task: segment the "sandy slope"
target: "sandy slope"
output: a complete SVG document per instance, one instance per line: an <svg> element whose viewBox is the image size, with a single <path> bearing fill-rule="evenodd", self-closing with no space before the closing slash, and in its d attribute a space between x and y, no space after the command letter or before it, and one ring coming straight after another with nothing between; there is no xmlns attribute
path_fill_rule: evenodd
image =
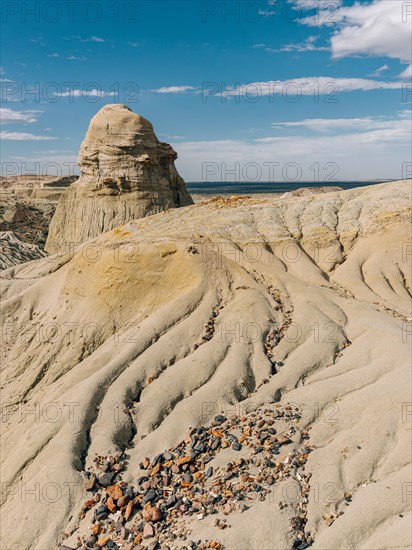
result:
<svg viewBox="0 0 412 550"><path fill-rule="evenodd" d="M315 548L333 549L409 548L411 537L411 390L410 320L411 278L410 183L397 182L318 196L265 201L249 199L222 200L161 213L114 230L62 258L47 258L2 272L3 366L1 375L3 411L1 458L3 487L1 512L2 542L5 548L53 549L59 536L74 529L84 497L81 470L99 454L118 448L129 448L130 460L126 476L131 481L137 474L141 458L162 450L186 435L188 427L203 423L216 414L273 401L296 402L304 410L303 425L311 426L311 442L318 447L310 456L306 469L312 473L308 528L316 533ZM242 515L231 518L232 529L217 532L208 522L195 525L192 538L217 537L229 548L291 548L286 512L274 505L285 496L278 487L270 501L257 504ZM274 350L276 360L285 362L274 376L263 344L271 327L279 331L279 342ZM203 327L215 306L221 307L212 340L202 341ZM345 512L328 528L321 516L340 509ZM354 495L349 507L343 504L345 490Z"/></svg>

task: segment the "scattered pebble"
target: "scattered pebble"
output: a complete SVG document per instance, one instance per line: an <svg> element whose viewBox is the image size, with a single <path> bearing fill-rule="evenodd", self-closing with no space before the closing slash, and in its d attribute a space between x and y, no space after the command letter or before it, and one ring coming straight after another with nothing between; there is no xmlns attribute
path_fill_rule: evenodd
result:
<svg viewBox="0 0 412 550"><path fill-rule="evenodd" d="M209 516L245 513L257 502L264 500L272 493L273 486L289 478L295 479L301 486L301 498L295 516L291 518L292 546L301 550L312 545L314 539L305 530L310 474L305 474L305 464L312 449L308 444L309 432L299 428L300 411L288 405L276 405L271 408L264 407L243 416L234 415L229 418L223 415L216 415L210 425L190 429L186 438L175 447L151 458L147 457L140 463L141 473L131 485L121 480L125 465L125 454L121 452L95 458L92 471L86 472L85 488L93 498L86 499L80 520L85 517L86 512L93 509L92 528L90 537L80 537L78 546L83 550L107 549L136 550L146 548L175 549L178 540L187 548L199 550L210 548L224 549L222 543L214 540L193 541L189 539L191 532L189 518L201 521ZM225 449L230 453L226 466L214 467L206 465ZM231 528L226 519L214 517L213 524L220 530ZM336 518L332 515L323 518L328 524ZM299 450L295 449L294 439L301 441ZM290 505L279 503L281 509ZM293 540L299 541L299 545L294 545Z"/></svg>

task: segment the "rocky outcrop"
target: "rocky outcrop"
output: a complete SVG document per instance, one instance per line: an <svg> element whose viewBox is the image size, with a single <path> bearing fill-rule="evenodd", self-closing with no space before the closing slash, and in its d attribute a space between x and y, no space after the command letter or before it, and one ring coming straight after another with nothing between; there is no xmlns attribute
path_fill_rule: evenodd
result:
<svg viewBox="0 0 412 550"><path fill-rule="evenodd" d="M22 241L11 231L0 231L0 271L15 265L38 259L46 255L37 245Z"/></svg>
<svg viewBox="0 0 412 550"><path fill-rule="evenodd" d="M0 176L0 190L9 189L37 189L46 187L60 187L65 188L78 179L78 176L53 176L32 174L28 173L15 176Z"/></svg>
<svg viewBox="0 0 412 550"><path fill-rule="evenodd" d="M25 242L36 245L43 249L47 238L48 230L51 220L57 207L58 201L51 198L45 199L19 198L14 195L9 198L5 199L0 198L0 232L13 232L18 239Z"/></svg>
<svg viewBox="0 0 412 550"><path fill-rule="evenodd" d="M45 250L51 253L64 249L65 245L84 242L131 220L172 208L189 205L193 202L186 189L184 181L178 173L174 165L177 155L171 146L158 140L149 121L131 111L126 105L114 104L103 107L92 119L84 141L81 146L78 160L81 173L80 178L70 186L62 196L51 224Z"/></svg>

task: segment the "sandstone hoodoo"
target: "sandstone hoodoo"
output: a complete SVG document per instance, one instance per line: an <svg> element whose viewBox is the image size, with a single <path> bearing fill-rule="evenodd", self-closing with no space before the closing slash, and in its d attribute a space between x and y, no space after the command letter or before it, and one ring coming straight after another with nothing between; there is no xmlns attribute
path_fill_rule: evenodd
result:
<svg viewBox="0 0 412 550"><path fill-rule="evenodd" d="M61 251L68 244L84 242L125 223L131 220L172 208L189 205L193 202L186 189L184 181L177 171L174 164L177 154L169 144L160 142L155 135L151 122L133 112L125 105L113 104L104 106L92 119L85 138L81 146L78 160L81 173L79 179L68 188L63 195L51 223L45 249L51 253Z"/></svg>

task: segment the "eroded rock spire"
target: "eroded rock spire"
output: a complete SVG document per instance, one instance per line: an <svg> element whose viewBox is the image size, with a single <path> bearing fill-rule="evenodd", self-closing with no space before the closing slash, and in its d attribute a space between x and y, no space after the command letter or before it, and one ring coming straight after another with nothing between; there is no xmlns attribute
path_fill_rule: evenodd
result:
<svg viewBox="0 0 412 550"><path fill-rule="evenodd" d="M131 220L172 208L189 205L193 202L185 187L185 182L178 173L174 164L177 154L169 144L160 142L155 134L151 123L141 116L132 112L125 104L111 104L103 107L92 119L81 147L78 159L81 175L63 194L51 223L45 249L51 253L64 249L65 245L84 242Z"/></svg>

